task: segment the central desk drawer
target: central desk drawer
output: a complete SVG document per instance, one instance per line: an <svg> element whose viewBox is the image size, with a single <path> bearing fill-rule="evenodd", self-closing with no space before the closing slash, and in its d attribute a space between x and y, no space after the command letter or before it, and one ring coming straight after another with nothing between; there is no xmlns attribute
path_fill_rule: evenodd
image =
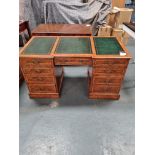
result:
<svg viewBox="0 0 155 155"><path fill-rule="evenodd" d="M83 58L77 57L79 58L73 58L65 57L61 58L55 57L54 60L55 65L92 65L92 59L90 58Z"/></svg>
<svg viewBox="0 0 155 155"><path fill-rule="evenodd" d="M27 76L26 78L29 84L30 83L52 83L50 84L55 83L55 80L53 76L45 77L47 76Z"/></svg>
<svg viewBox="0 0 155 155"><path fill-rule="evenodd" d="M50 84L29 84L29 86L28 86L30 90L31 93L49 93L56 92L56 86L53 84L54 85Z"/></svg>

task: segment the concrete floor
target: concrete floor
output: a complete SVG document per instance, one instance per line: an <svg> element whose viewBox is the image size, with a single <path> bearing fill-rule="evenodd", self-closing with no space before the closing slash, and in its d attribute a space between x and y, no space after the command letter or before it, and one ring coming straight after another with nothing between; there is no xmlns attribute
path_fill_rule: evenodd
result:
<svg viewBox="0 0 155 155"><path fill-rule="evenodd" d="M131 39L127 47L133 55L133 59L130 62L123 84L120 94L121 96L118 101L104 100L90 100L87 96L87 78L65 78L64 81L61 98L56 100L48 99L29 99L27 87L24 82L20 88L19 102L20 110L20 146L20 155L134 155L134 120L135 114L134 110L135 96L135 88L134 79L135 75L134 52L134 41Z"/></svg>

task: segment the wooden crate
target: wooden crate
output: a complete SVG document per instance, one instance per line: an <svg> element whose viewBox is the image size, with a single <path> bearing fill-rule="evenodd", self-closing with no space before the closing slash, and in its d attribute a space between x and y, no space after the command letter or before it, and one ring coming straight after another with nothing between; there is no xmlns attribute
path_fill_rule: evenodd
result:
<svg viewBox="0 0 155 155"><path fill-rule="evenodd" d="M112 27L112 28L115 27L116 22L115 17L116 19L116 13L113 13L111 12L107 15L106 20L106 24Z"/></svg>
<svg viewBox="0 0 155 155"><path fill-rule="evenodd" d="M130 23L133 10L134 9L124 8L120 8L114 7L114 9L116 9L120 12L116 13L115 19L116 23L115 27L118 28L122 28L122 24L125 22Z"/></svg>
<svg viewBox="0 0 155 155"><path fill-rule="evenodd" d="M113 28L112 32L112 36L114 36L118 38L124 45L127 45L129 38L130 37L128 33L127 33L123 30L119 28Z"/></svg>
<svg viewBox="0 0 155 155"><path fill-rule="evenodd" d="M98 35L99 36L111 36L112 28L110 25L104 25L106 26L102 26L99 28Z"/></svg>
<svg viewBox="0 0 155 155"><path fill-rule="evenodd" d="M113 36L117 37L121 42L122 40L122 39L124 31L122 29L114 28L113 28L112 32L112 36Z"/></svg>
<svg viewBox="0 0 155 155"><path fill-rule="evenodd" d="M122 38L122 43L123 41L124 45L127 45L130 35L126 32L124 31Z"/></svg>

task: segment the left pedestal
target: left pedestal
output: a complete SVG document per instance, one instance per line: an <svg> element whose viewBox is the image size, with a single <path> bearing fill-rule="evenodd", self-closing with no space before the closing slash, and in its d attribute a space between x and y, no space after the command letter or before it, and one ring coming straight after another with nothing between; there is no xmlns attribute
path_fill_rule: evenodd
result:
<svg viewBox="0 0 155 155"><path fill-rule="evenodd" d="M59 98L58 77L59 79L61 75L56 75L56 69L54 68L53 59L51 58L30 58L32 57L26 58L22 57L21 59L20 57L20 63L23 74L29 90L29 96L32 98Z"/></svg>
<svg viewBox="0 0 155 155"><path fill-rule="evenodd" d="M22 72L28 88L29 90L29 96L32 98L59 98L60 94L60 89L63 76L63 68L59 68L55 67L53 61L53 57L51 56L52 48L53 47L56 40L56 38L52 37L32 37L30 41L26 44L20 52L20 64Z"/></svg>

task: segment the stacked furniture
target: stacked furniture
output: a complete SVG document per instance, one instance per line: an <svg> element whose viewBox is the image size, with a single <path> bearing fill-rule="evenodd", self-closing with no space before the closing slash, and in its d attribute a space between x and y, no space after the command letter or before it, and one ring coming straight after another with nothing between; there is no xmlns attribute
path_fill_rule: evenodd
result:
<svg viewBox="0 0 155 155"><path fill-rule="evenodd" d="M72 36L63 36L56 37L46 36L34 36L23 48L20 53L20 63L24 77L26 81L29 91L30 97L35 98L56 98L60 97L61 87L63 79L63 66L88 66L91 68L88 72L89 85L89 89L88 93L90 98L117 99L120 97L119 93L121 86L129 61L131 57L128 51L122 43L114 37L110 37L102 38L104 37Z"/></svg>

